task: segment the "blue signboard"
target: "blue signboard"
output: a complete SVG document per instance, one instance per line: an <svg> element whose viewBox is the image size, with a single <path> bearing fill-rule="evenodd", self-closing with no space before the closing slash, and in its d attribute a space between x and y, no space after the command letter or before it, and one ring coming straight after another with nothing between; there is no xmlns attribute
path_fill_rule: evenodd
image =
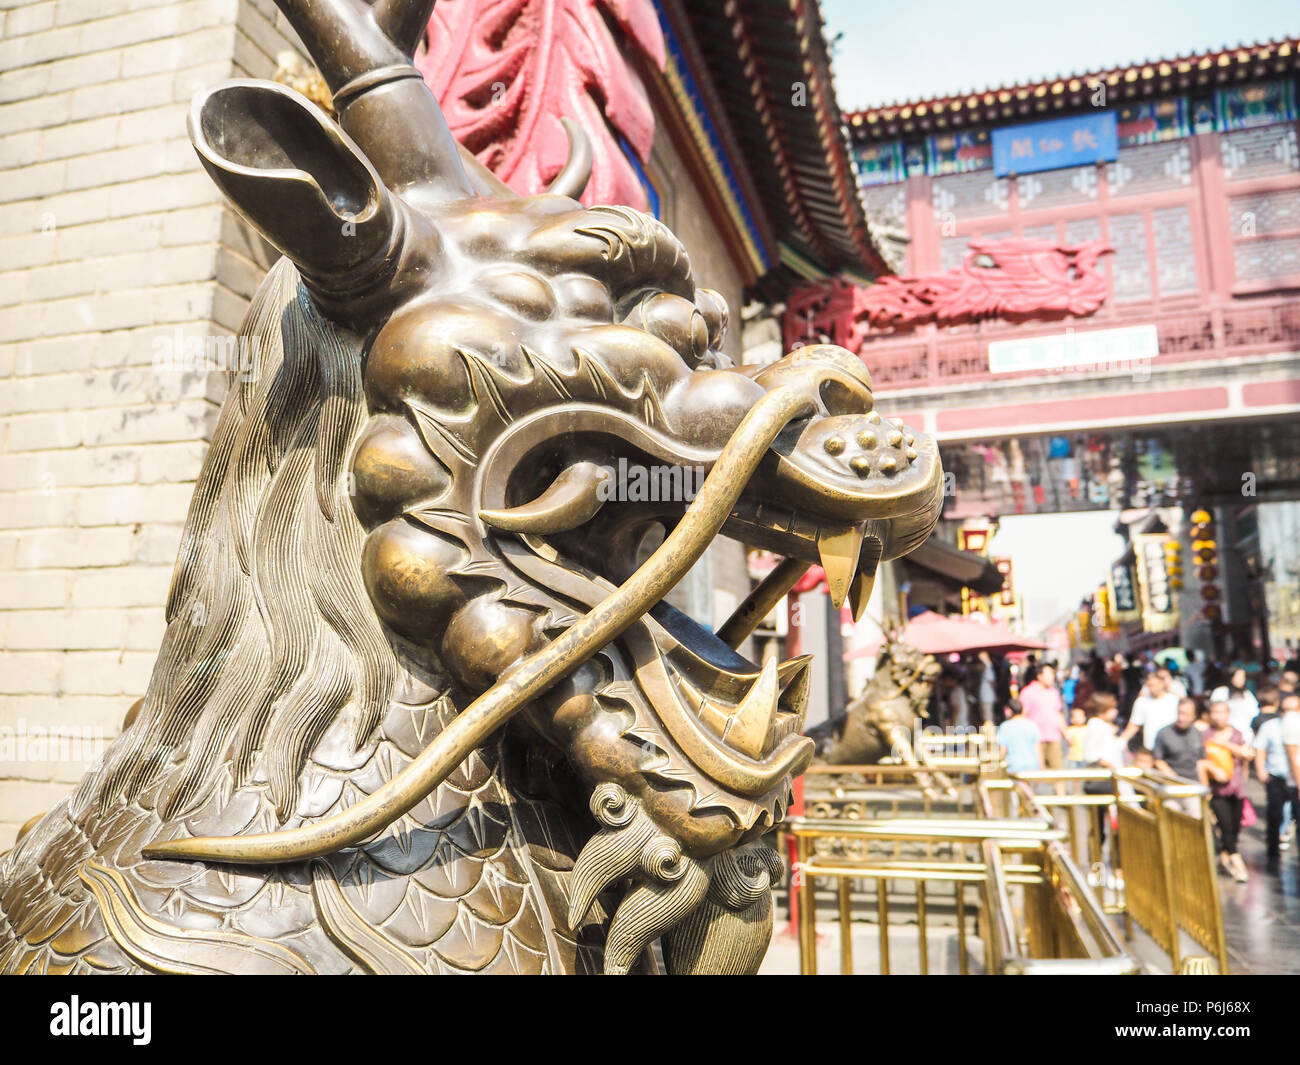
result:
<svg viewBox="0 0 1300 1065"><path fill-rule="evenodd" d="M1112 110L1091 114L992 130L994 168L996 176L1003 177L1116 160L1118 145L1116 116Z"/></svg>

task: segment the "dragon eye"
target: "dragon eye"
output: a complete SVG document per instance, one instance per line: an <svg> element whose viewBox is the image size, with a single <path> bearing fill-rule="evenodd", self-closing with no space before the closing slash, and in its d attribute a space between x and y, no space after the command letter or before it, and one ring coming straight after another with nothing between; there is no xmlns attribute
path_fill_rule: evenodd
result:
<svg viewBox="0 0 1300 1065"><path fill-rule="evenodd" d="M672 347L694 368L708 351L709 331L704 317L692 302L676 295L661 292L648 295L633 310L626 320L628 324L636 326L657 337Z"/></svg>

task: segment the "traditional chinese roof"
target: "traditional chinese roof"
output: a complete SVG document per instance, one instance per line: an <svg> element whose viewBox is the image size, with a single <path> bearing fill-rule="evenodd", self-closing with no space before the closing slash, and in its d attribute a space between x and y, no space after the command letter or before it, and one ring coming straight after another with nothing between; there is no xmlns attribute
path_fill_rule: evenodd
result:
<svg viewBox="0 0 1300 1065"><path fill-rule="evenodd" d="M1106 107L1173 94L1213 89L1228 84L1278 77L1300 69L1300 36L1105 69L996 88L888 104L846 114L851 136L855 141L868 141L921 133L933 133L1043 117L1090 107L1097 88L1104 83Z"/></svg>
<svg viewBox="0 0 1300 1065"><path fill-rule="evenodd" d="M873 240L857 188L843 116L838 106L817 0L730 0L714 3L686 3L681 0L656 0L666 33L669 59L666 75L680 109L687 115L720 189L752 245L760 287L774 293L796 277L815 277L844 272L868 279L889 271Z"/></svg>

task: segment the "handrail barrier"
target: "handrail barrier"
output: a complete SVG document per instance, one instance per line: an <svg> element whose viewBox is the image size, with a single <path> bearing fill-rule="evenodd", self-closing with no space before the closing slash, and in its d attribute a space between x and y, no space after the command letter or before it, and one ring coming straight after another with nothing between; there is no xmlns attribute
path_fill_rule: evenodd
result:
<svg viewBox="0 0 1300 1065"><path fill-rule="evenodd" d="M914 888L918 967L922 974L929 971L930 940L928 922L932 886L949 884L957 928L958 971L970 973L970 919L973 909L984 950L984 971L1002 973L1058 972L1107 974L1139 972L1139 964L1128 952L1060 843L1067 835L1043 819L900 819L873 821L795 818L787 825L796 842L797 863L793 873L800 892L799 927L801 973L816 974L817 909L816 896L818 880L834 880L839 917L841 973L853 972L853 881L873 881L881 974L891 973L891 912L906 896L891 893L891 883L906 882ZM818 841L921 845L946 852L946 859L850 857L815 850ZM1007 885L1025 889L1024 920L1015 921ZM968 897L968 886L975 885L973 908Z"/></svg>
<svg viewBox="0 0 1300 1065"><path fill-rule="evenodd" d="M1060 808L1066 812L1073 854L1085 849L1094 874L1092 887L1108 912L1136 922L1169 958L1174 972L1205 971L1200 958L1185 953L1180 930L1211 954L1221 973L1227 973L1229 964L1215 865L1215 849L1208 800L1210 790L1198 784L1149 770L1074 769L1012 773L1009 781L986 781L979 787L981 811L1040 817ZM1083 830L1073 811L1088 807L1116 817L1109 854L1103 860L1100 819L1086 816ZM1091 781L1107 781L1110 792L1103 794L1072 793L1067 787ZM1067 784L1063 793L1054 790Z"/></svg>
<svg viewBox="0 0 1300 1065"><path fill-rule="evenodd" d="M897 969L895 936L901 924L915 925L916 966L922 974L931 970L931 932L938 920L956 940L956 970L967 974L973 967L972 925L983 946L984 973L1126 973L1142 971L1129 943L1136 923L1167 956L1173 973L1210 972L1212 962L1185 949L1187 939L1208 951L1221 974L1229 971L1206 788L1151 771L1090 769L1048 770L1011 774L979 748L975 757L945 756L935 748L921 765L811 766L805 779L805 816L790 819L782 830L793 842L792 883L797 893L801 972L816 973L817 890L833 887L839 923L841 972L853 972L853 924L875 911L880 972ZM952 786L936 787L939 774Z"/></svg>

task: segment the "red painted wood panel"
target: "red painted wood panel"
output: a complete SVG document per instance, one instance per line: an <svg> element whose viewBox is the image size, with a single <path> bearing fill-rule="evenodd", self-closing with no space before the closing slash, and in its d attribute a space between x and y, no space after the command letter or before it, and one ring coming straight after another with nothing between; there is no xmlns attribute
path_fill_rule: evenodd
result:
<svg viewBox="0 0 1300 1065"><path fill-rule="evenodd" d="M1243 401L1246 407L1274 406L1291 403L1300 406L1300 380L1293 379L1289 380L1262 382L1244 385L1243 390Z"/></svg>
<svg viewBox="0 0 1300 1065"><path fill-rule="evenodd" d="M998 428L1014 429L1028 425L1072 427L1082 423L1121 418L1145 421L1160 416L1225 410L1230 406L1227 387L1206 387L1202 388L1103 396L1076 400L1051 401L1016 405L971 408L938 412L935 420L939 432L951 432Z"/></svg>

